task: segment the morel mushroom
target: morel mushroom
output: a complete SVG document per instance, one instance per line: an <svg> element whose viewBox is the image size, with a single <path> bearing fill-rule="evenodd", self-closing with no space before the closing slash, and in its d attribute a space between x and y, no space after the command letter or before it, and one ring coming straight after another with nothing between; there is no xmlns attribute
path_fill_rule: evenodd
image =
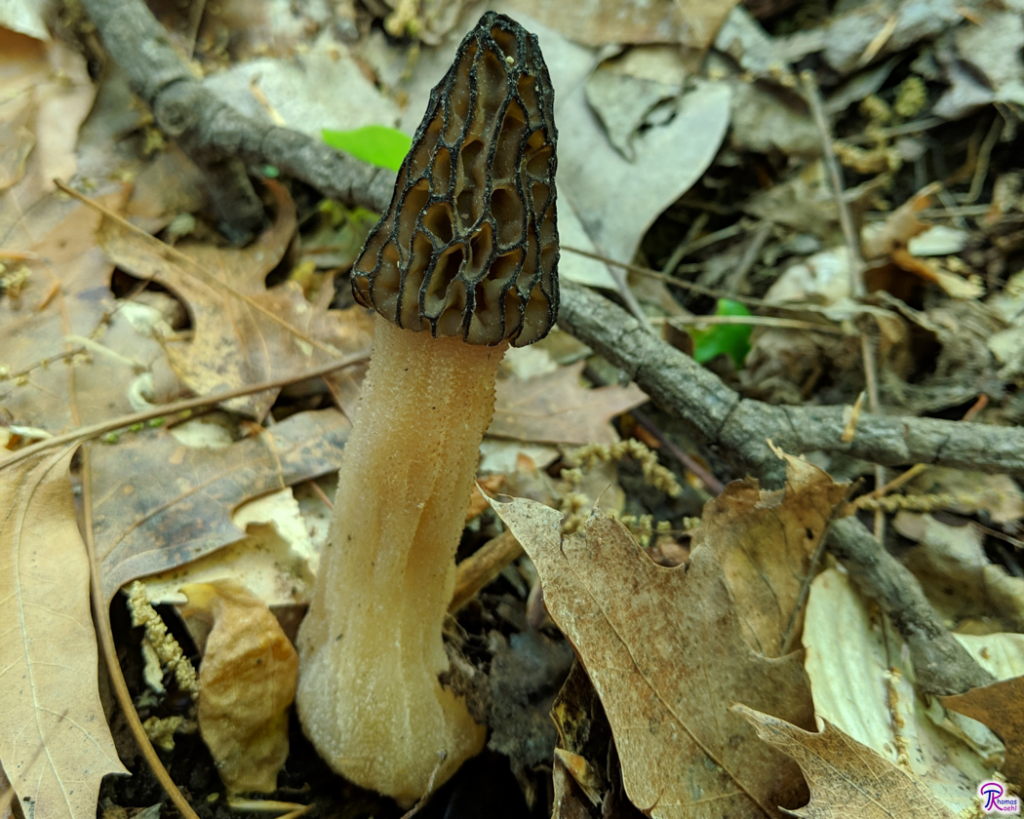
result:
<svg viewBox="0 0 1024 819"><path fill-rule="evenodd" d="M508 345L522 346L543 338L555 322L558 304L553 93L536 38L508 17L487 12L460 45L453 65L432 92L427 110L399 173L391 206L370 235L352 274L356 300L377 311L374 350L355 422L346 446L329 542L322 559L310 608L297 639L301 659L297 706L306 733L331 767L356 783L410 804L424 794L433 773L438 786L483 747L485 729L471 718L464 700L438 680L449 668L441 631L454 586L454 561L475 476L480 442L493 414L495 373Z"/></svg>

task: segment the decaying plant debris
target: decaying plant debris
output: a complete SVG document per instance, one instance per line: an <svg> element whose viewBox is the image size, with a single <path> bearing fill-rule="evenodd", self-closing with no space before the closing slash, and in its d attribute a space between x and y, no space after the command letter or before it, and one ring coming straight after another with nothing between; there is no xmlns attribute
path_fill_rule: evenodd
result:
<svg viewBox="0 0 1024 819"><path fill-rule="evenodd" d="M0 800L0 812L46 819L227 816L252 811L400 817L402 807L331 772L286 709L296 680L292 645L314 588L373 333L349 274L377 217L391 206L396 171L326 146L320 131L386 127L412 133L464 34L491 8L536 34L550 72L557 126L561 310L549 336L505 357L461 540L440 681L486 735L485 748L456 771L441 758L417 760L430 782L400 796L424 816L659 817L816 814L980 816L982 784L1020 798L1024 648L1024 170L1020 162L1024 24L1016 3L934 1L665 3L601 0L581 15L571 3L372 0L317 4L25 0L0 9Z"/></svg>

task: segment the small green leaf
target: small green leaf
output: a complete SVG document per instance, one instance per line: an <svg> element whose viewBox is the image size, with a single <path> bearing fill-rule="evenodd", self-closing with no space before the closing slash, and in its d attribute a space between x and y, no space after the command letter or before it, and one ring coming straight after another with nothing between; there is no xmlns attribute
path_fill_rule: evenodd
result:
<svg viewBox="0 0 1024 819"><path fill-rule="evenodd" d="M265 177L269 178L274 179L278 178L279 174L279 169L275 166L267 164L263 166L262 170Z"/></svg>
<svg viewBox="0 0 1024 819"><path fill-rule="evenodd" d="M322 130L322 137L325 143L332 147L346 152L357 158L375 165L397 171L411 146L411 138L406 134L396 129L379 125L371 125L347 131Z"/></svg>
<svg viewBox="0 0 1024 819"><path fill-rule="evenodd" d="M729 354L738 369L743 367L745 358L750 349L749 341L752 330L751 325L722 324L710 326L706 329L693 329L689 331L694 339L694 359L700 363L704 363L723 353ZM751 316L750 311L741 303L726 299L718 299L714 316Z"/></svg>

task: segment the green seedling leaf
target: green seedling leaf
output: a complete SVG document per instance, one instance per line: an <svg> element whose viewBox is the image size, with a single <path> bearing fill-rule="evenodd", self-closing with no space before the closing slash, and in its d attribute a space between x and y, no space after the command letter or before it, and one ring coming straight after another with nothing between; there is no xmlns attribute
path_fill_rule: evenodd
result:
<svg viewBox="0 0 1024 819"><path fill-rule="evenodd" d="M357 158L375 165L397 171L411 146L411 137L396 129L380 125L369 125L357 129L341 131L322 129L322 137L325 143L332 147L346 152Z"/></svg>
<svg viewBox="0 0 1024 819"><path fill-rule="evenodd" d="M750 349L749 341L752 329L750 325L721 324L702 329L691 329L690 332L694 339L694 359L700 363L705 363L723 353L729 354L738 369L743 367L745 358ZM718 299L714 316L751 316L750 311L741 303L727 299Z"/></svg>

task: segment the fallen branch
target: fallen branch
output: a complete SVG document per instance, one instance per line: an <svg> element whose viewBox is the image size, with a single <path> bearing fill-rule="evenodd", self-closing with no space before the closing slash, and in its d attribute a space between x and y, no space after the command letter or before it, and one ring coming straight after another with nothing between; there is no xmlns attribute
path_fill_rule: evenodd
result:
<svg viewBox="0 0 1024 819"><path fill-rule="evenodd" d="M829 551L844 564L863 593L875 599L906 642L910 653L918 685L924 694L943 695L962 693L971 688L988 685L995 681L988 672L981 668L965 648L952 636L926 598L919 582L909 570L883 548L877 539L854 516L835 521L832 525L828 542Z"/></svg>
<svg viewBox="0 0 1024 819"><path fill-rule="evenodd" d="M767 485L782 486L785 467L768 446L769 437L780 449L794 454L820 450L847 455L886 466L905 466L920 463L988 472L1024 474L1024 429L911 417L862 413L851 442L841 440L845 424L843 407L791 407L770 405L742 397L690 357L647 332L627 312L599 294L567 281L563 283L559 325L624 371L666 412L687 422L704 442L736 467L759 477Z"/></svg>
<svg viewBox="0 0 1024 819"><path fill-rule="evenodd" d="M296 131L260 122L232 109L205 87L171 43L166 32L142 1L136 0L82 0L110 56L126 74L133 88L151 110L158 127L177 142L192 159L215 175L208 186L222 216L239 233L255 232L251 204L256 198L239 163L276 166L283 174L308 182L328 196L379 211L387 208L394 186L395 172L370 166Z"/></svg>

